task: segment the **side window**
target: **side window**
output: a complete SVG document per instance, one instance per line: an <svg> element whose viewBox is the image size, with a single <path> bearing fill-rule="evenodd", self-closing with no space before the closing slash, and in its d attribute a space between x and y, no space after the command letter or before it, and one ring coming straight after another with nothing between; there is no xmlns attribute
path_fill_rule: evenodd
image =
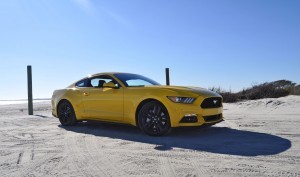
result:
<svg viewBox="0 0 300 177"><path fill-rule="evenodd" d="M127 80L126 82L128 86L133 87L139 87L147 85L152 85L152 84L144 80L138 79L130 79L132 80Z"/></svg>
<svg viewBox="0 0 300 177"><path fill-rule="evenodd" d="M78 87L86 87L86 79L84 80L82 80L76 83L75 86Z"/></svg>
<svg viewBox="0 0 300 177"><path fill-rule="evenodd" d="M91 87L102 88L105 83L112 82L117 86L115 87L119 87L119 84L109 76L103 75L104 76L99 76L91 78L90 81Z"/></svg>

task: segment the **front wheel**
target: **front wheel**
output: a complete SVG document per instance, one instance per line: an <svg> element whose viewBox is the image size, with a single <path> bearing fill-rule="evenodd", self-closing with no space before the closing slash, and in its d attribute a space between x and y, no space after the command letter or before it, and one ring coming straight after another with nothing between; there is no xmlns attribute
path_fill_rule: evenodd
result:
<svg viewBox="0 0 300 177"><path fill-rule="evenodd" d="M63 102L59 104L58 109L58 116L59 120L63 126L70 126L75 125L77 121L76 118L75 112L71 104L67 101L63 101Z"/></svg>
<svg viewBox="0 0 300 177"><path fill-rule="evenodd" d="M147 103L140 109L138 116L138 123L140 128L147 134L151 136L161 136L166 134L171 131L171 127L170 118L167 110L160 102L156 101L152 101Z"/></svg>

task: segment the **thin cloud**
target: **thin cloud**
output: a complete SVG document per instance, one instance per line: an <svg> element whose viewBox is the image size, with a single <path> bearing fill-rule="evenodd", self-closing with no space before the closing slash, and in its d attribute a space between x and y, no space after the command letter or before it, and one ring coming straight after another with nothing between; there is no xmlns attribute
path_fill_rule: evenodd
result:
<svg viewBox="0 0 300 177"><path fill-rule="evenodd" d="M94 15L95 14L95 10L93 5L91 1L92 0L72 0L78 5L80 5L78 6L88 14L90 15Z"/></svg>
<svg viewBox="0 0 300 177"><path fill-rule="evenodd" d="M126 19L120 15L108 9L104 8L100 8L101 12L107 16L109 18L116 22L129 28L133 25ZM92 2L91 0L73 0L79 7L89 15L95 16L96 12L95 6Z"/></svg>
<svg viewBox="0 0 300 177"><path fill-rule="evenodd" d="M132 25L129 21L118 14L110 10L106 9L102 9L103 12L112 19L118 23L119 23L127 27L131 27Z"/></svg>

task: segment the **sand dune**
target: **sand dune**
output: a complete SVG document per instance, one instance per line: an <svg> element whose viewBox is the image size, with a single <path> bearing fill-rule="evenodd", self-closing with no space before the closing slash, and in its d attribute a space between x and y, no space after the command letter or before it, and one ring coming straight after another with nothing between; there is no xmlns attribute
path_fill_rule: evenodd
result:
<svg viewBox="0 0 300 177"><path fill-rule="evenodd" d="M0 105L0 176L142 176L275 176L300 176L299 166L300 162L300 144L299 140L300 134L299 130L300 122L300 96L289 96L283 98L248 101L231 104L224 104L225 121L210 128L177 128L170 135L163 137L150 137L141 133L136 127L90 122L79 123L76 127L61 127L57 119L51 116L50 101L34 103L34 110L35 116L27 116L26 104L10 105Z"/></svg>
<svg viewBox="0 0 300 177"><path fill-rule="evenodd" d="M299 96L294 96L292 95L290 96L278 98L271 98L256 100L244 101L232 104L225 104L225 109L228 109L227 113L232 114L300 114L300 101Z"/></svg>

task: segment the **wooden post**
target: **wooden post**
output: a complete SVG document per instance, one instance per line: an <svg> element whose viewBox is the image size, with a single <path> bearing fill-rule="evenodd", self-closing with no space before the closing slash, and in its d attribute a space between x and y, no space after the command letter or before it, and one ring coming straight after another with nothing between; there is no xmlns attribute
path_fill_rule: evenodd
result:
<svg viewBox="0 0 300 177"><path fill-rule="evenodd" d="M169 68L167 68L165 69L166 77L166 85L170 85L169 71Z"/></svg>
<svg viewBox="0 0 300 177"><path fill-rule="evenodd" d="M28 113L29 115L33 115L33 101L32 86L32 68L29 64L27 67L27 76L28 92Z"/></svg>

